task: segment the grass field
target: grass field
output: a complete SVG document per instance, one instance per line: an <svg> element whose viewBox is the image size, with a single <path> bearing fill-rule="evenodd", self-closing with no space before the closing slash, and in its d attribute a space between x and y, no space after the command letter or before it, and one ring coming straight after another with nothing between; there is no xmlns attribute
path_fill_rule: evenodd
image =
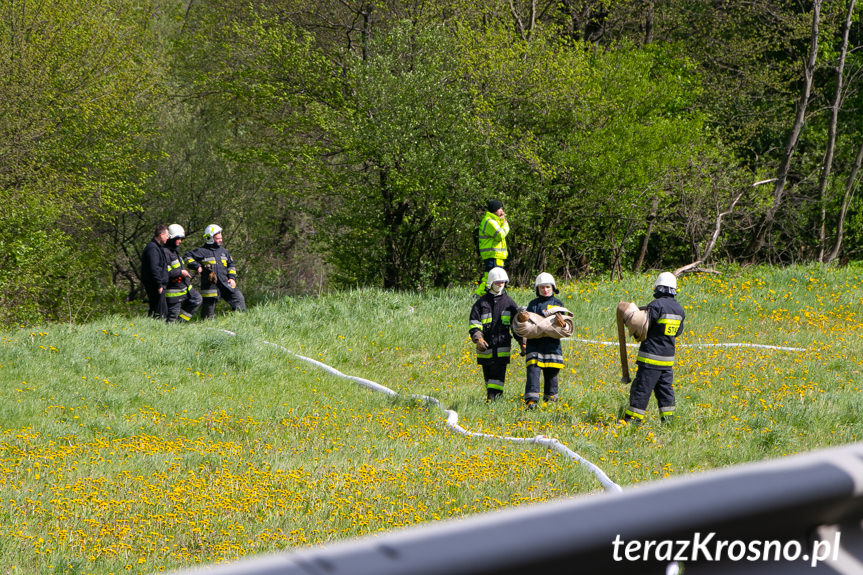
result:
<svg viewBox="0 0 863 575"><path fill-rule="evenodd" d="M617 421L629 388L619 383L620 367L615 340L614 308L619 300L649 302L653 275L634 276L622 282L595 281L562 286L560 297L576 315L576 335L563 344L567 365L561 376L561 401L531 412L523 409L524 366L520 358L511 363L503 402L486 405L482 379L467 334L470 288L411 293L362 290L261 304L242 315L223 314L212 322L177 325L117 316L83 326L50 325L3 332L0 353L0 573L145 573L224 561L540 501L602 492L601 484L582 466L542 447L460 436L447 428L442 410L410 397L428 394L459 413L459 423L471 431L514 437L551 436L596 464L625 489L635 483L857 441L863 431L861 388L863 365L863 267L760 269L681 277L679 298L687 313L686 332L679 340L676 386L679 420L672 426L661 425L652 399L644 426L636 428ZM376 393L307 363L295 353L393 389L398 397ZM522 305L533 297L532 290L513 289L510 294ZM798 351L728 345L733 343L802 348Z"/></svg>

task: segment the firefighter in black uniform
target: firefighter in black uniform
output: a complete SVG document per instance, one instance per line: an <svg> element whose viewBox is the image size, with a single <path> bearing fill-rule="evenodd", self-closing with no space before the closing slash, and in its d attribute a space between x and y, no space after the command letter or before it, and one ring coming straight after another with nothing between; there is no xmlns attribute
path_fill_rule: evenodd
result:
<svg viewBox="0 0 863 575"><path fill-rule="evenodd" d="M236 311L245 311L245 303L243 295L237 287L236 281L237 275L234 261L226 249L222 245L222 228L214 223L206 227L204 231L204 245L189 251L184 256L185 262L189 268L197 271L201 279L201 293L204 302L200 312L203 319L214 317L216 302L220 297L229 303L232 309Z"/></svg>
<svg viewBox="0 0 863 575"><path fill-rule="evenodd" d="M544 378L543 395L543 400L549 402L558 401L558 378L560 370L564 367L564 360L561 341L553 337L527 339L525 362L526 368L526 381L524 398L527 409L535 409L540 396L540 375ZM564 307L562 302L554 295L559 292L553 276L546 271L538 275L535 281L535 292L537 297L528 304L527 311L541 315L545 317L548 310L555 307Z"/></svg>
<svg viewBox="0 0 863 575"><path fill-rule="evenodd" d="M631 385L628 408L624 411L624 419L639 423L643 420L650 397L652 393L656 395L661 419L664 423L674 416L675 406L675 398L673 388L673 369L675 354L675 338L682 333L685 314L683 308L675 299L677 284L676 276L669 272L662 272L658 277L654 285L654 299L646 308L649 319L649 325L645 340L640 345L637 358L637 374Z"/></svg>
<svg viewBox="0 0 863 575"><path fill-rule="evenodd" d="M167 307L166 322L175 322L178 318L185 322L189 322L202 303L201 295L191 285L191 275L185 268L178 250L180 244L185 237L184 229L178 224L171 224L168 228L168 239L164 247L164 251L168 261L168 286L165 292Z"/></svg>
<svg viewBox="0 0 863 575"><path fill-rule="evenodd" d="M472 307L469 320L469 331L472 341L476 344L477 356L477 363L482 367L488 401L495 400L502 396L507 367L511 354L511 340L513 336L511 329L512 320L518 312L518 307L509 295L504 292L508 279L506 272L502 268L496 267L489 271L486 284L486 293L477 300ZM515 336L522 348L526 345L521 337Z"/></svg>
<svg viewBox="0 0 863 575"><path fill-rule="evenodd" d="M141 279L148 297L148 316L158 320L167 317L167 310L165 292L168 282L167 258L163 247L168 238L168 228L164 225L158 225L155 229L153 238L145 247L141 257Z"/></svg>

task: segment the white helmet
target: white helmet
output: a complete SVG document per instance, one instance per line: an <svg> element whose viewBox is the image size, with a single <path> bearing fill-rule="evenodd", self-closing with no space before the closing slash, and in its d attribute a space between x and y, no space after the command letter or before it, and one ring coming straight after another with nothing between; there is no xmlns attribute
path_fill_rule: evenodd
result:
<svg viewBox="0 0 863 575"><path fill-rule="evenodd" d="M206 244L214 243L214 236L217 234L222 232L222 228L215 224L209 224L204 230L203 236Z"/></svg>
<svg viewBox="0 0 863 575"><path fill-rule="evenodd" d="M555 281L552 275L546 272L542 272L536 277L534 287L538 287L541 285L551 285L552 287L556 287Z"/></svg>
<svg viewBox="0 0 863 575"><path fill-rule="evenodd" d="M489 271L486 284L486 288L490 290L492 286L495 282L509 282L508 276L505 270L499 267L495 267Z"/></svg>
<svg viewBox="0 0 863 575"><path fill-rule="evenodd" d="M546 272L542 272L536 277L534 287L537 288L542 285L549 285L553 288L553 293L560 293L556 286L555 280L551 274Z"/></svg>
<svg viewBox="0 0 863 575"><path fill-rule="evenodd" d="M181 238L185 238L185 233L184 229L181 225L177 224L172 224L168 226L169 239Z"/></svg>
<svg viewBox="0 0 863 575"><path fill-rule="evenodd" d="M661 272L654 283L654 291L658 291L672 294L672 295L676 294L677 286L677 278L672 272Z"/></svg>

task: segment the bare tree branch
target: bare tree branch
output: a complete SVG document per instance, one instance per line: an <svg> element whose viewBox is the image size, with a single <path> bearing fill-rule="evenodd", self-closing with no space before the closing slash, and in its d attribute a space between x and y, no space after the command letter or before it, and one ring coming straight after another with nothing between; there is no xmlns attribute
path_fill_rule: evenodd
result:
<svg viewBox="0 0 863 575"><path fill-rule="evenodd" d="M833 248L825 261L829 263L835 260L838 256L840 252L842 244L844 231L844 224L851 201L857 188L857 176L863 163L863 142L861 142L854 164L846 182L845 190L838 220L836 236Z"/></svg>
<svg viewBox="0 0 863 575"><path fill-rule="evenodd" d="M831 107L831 113L828 130L828 140L820 176L818 197L820 206L819 247L818 261L823 263L826 245L826 205L827 187L832 168L837 133L838 117L842 98L844 69L848 50L849 36L854 9L855 0L850 0L846 17L843 26L843 38L838 62L836 68L836 85L834 97Z"/></svg>
<svg viewBox="0 0 863 575"><path fill-rule="evenodd" d="M715 219L714 229L702 255L700 259L675 270L674 275L678 275L695 271L713 273L719 273L713 270L701 269L697 267L709 260L709 259L721 233L722 219L732 213L736 205L746 191L745 187L735 196L725 211L718 213ZM754 183L749 187L755 187L772 182L776 179L772 179L762 180Z"/></svg>
<svg viewBox="0 0 863 575"><path fill-rule="evenodd" d="M513 0L509 0L509 3L512 15L515 21L516 26L523 41L527 41L527 35L524 24L516 8Z"/></svg>
<svg viewBox="0 0 863 575"><path fill-rule="evenodd" d="M792 158L796 150L800 135L805 121L806 111L813 85L815 67L817 59L819 28L822 0L813 0L813 8L809 55L803 69L803 86L797 106L797 113L785 149L783 161L777 171L772 203L763 217L749 249L750 258L754 259L766 243L766 238L775 221L775 217L784 199L785 187L790 170Z"/></svg>
<svg viewBox="0 0 863 575"><path fill-rule="evenodd" d="M536 6L536 0L530 0L530 6L529 23L527 27L525 25L520 16L513 0L509 0L510 9L520 35L523 41L529 41L536 24L537 9Z"/></svg>

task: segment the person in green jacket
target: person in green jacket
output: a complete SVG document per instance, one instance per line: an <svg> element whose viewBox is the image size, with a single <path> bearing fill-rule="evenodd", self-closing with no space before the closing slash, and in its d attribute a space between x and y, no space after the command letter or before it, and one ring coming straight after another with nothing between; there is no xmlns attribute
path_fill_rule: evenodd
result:
<svg viewBox="0 0 863 575"><path fill-rule="evenodd" d="M503 267L508 254L506 241L506 237L510 229L501 201L494 199L487 202L487 209L477 229L478 248L479 254L483 262L483 272L475 291L476 296L481 296L485 293L487 280L489 271L496 267Z"/></svg>

